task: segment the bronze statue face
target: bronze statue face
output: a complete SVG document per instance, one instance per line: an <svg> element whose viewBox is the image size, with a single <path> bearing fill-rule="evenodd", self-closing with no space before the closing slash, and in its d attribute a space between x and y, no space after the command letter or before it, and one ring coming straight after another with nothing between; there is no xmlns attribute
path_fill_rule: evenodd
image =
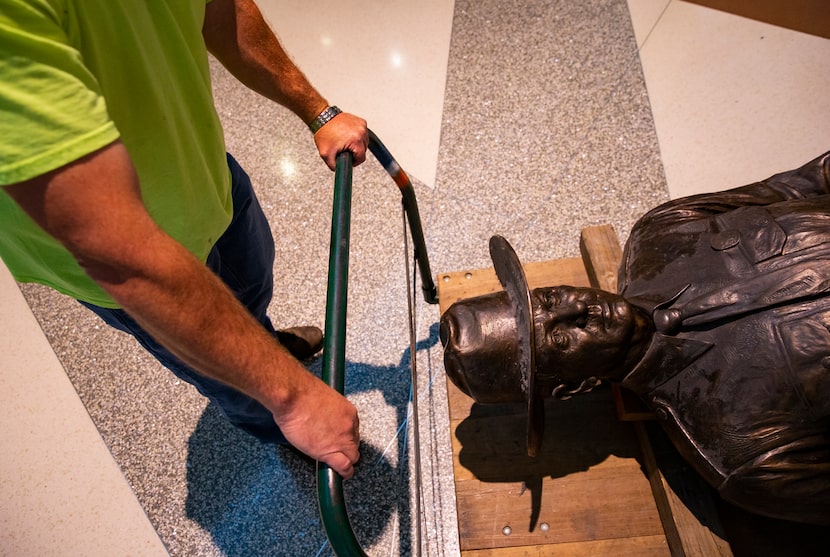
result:
<svg viewBox="0 0 830 557"><path fill-rule="evenodd" d="M441 315L440 329L445 371L454 384L478 403L527 403L527 453L535 457L540 447L544 428L544 399L553 396L564 399L577 393L589 391L603 379L620 380L644 354L653 330L653 324L648 316L619 296L596 289L561 286L540 288L530 292L524 270L512 247L501 235L490 238L490 252L496 274L505 291L457 301Z"/></svg>
<svg viewBox="0 0 830 557"><path fill-rule="evenodd" d="M537 376L539 381L557 380L567 382L578 382L591 377L603 379L620 379L639 358L648 342L652 328L645 315L619 295L597 289L565 286L537 288L532 291L535 335Z"/></svg>
<svg viewBox="0 0 830 557"><path fill-rule="evenodd" d="M530 292L534 325L535 367L533 372L540 396L550 396L554 388L562 383L576 385L589 378L620 380L642 356L653 331L650 319L640 310L618 295L596 289L556 286L536 289ZM459 388L480 403L521 402L529 395L519 368L519 341L513 307L505 291L456 302L441 318L441 332L446 373Z"/></svg>

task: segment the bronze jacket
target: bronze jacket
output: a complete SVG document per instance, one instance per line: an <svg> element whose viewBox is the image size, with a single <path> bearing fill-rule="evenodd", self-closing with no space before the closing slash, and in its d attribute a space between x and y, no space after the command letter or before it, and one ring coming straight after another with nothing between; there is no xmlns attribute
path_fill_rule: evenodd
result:
<svg viewBox="0 0 830 557"><path fill-rule="evenodd" d="M657 330L643 360L621 382L648 402L681 455L726 499L752 511L779 518L830 525L830 156L829 152L802 167L741 188L675 200L654 209L637 222L626 245L619 275L619 292L628 300L652 313Z"/></svg>

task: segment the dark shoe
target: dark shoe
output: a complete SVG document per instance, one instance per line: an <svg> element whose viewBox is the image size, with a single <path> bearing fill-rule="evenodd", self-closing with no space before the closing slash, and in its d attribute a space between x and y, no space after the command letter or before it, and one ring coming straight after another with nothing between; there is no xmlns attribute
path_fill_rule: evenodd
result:
<svg viewBox="0 0 830 557"><path fill-rule="evenodd" d="M323 332L318 327L312 326L298 326L285 329L276 332L276 338L293 356L299 360L304 360L313 356L321 350L323 346Z"/></svg>

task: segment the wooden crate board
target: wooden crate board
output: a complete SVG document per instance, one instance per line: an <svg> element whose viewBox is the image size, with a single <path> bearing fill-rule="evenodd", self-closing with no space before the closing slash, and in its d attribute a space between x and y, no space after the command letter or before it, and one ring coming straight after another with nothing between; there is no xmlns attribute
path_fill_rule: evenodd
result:
<svg viewBox="0 0 830 557"><path fill-rule="evenodd" d="M472 550L464 552L464 557L626 557L660 557L666 555L665 536L652 536L654 537L620 538L605 540L596 540L585 542L565 543L554 545L541 545L506 548Z"/></svg>
<svg viewBox="0 0 830 557"><path fill-rule="evenodd" d="M662 536L663 530L647 479L642 472L638 459L637 441L628 424L617 421L608 390L585 397L576 404L551 400L547 407L548 426L541 453L535 460L526 456L524 438L525 416L522 409L474 406L468 418L451 422L460 539L462 550L503 547L584 542L606 539ZM510 527L510 535L504 535L504 527Z"/></svg>
<svg viewBox="0 0 830 557"><path fill-rule="evenodd" d="M437 286L439 293L439 309L442 314L457 300L493 293L503 290L493 268L480 269L438 274L437 279ZM572 258L554 261L523 263L528 284L531 289L552 284L550 278L560 281L554 284L565 284L573 286L590 286L590 282L581 258Z"/></svg>
<svg viewBox="0 0 830 557"><path fill-rule="evenodd" d="M478 405L448 381L450 418L460 542L463 556L561 555L671 555L646 475L641 468L637 438L631 425L618 420L611 392L607 389L568 401L549 400L546 404L546 429L541 453L535 460L525 456L525 411L521 405ZM619 246L605 244L614 234L610 227L600 227L589 235L602 248L592 250L599 263L586 265L581 258L523 264L531 288L549 285L591 286L598 268L602 285L615 288L616 277L607 272L608 261L619 262ZM437 280L441 313L458 300L502 290L492 268L439 274ZM510 535L503 533L506 526L510 527Z"/></svg>

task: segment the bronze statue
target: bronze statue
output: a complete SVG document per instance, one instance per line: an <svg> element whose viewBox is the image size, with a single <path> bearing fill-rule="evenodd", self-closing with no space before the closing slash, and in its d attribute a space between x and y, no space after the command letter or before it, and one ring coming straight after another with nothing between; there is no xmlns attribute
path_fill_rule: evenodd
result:
<svg viewBox="0 0 830 557"><path fill-rule="evenodd" d="M459 301L440 318L446 372L456 385L479 403L522 402L528 405L528 453L534 457L542 438L544 397L566 398L591 389L601 381L618 382L641 397L651 408L681 455L727 500L758 514L799 522L830 525L830 151L798 169L774 175L764 181L721 192L676 199L651 210L636 223L625 246L618 279L618 294L587 288L553 286L529 290L516 254L502 237L491 238L491 256L505 292Z"/></svg>

